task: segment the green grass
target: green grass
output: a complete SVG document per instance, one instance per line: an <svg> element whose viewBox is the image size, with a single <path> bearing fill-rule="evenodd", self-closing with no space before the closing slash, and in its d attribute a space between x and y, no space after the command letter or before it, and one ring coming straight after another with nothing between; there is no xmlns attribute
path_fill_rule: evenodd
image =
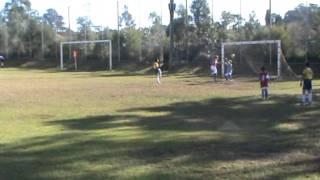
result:
<svg viewBox="0 0 320 180"><path fill-rule="evenodd" d="M269 101L261 101L259 97L260 92L258 82L253 79L237 79L232 82L223 82L214 83L207 77L198 77L188 74L177 74L164 77L162 85L157 85L153 76L139 75L125 75L118 72L54 72L12 69L0 69L0 179L8 180L25 179L172 179L320 179L320 113L319 92L320 81L314 81L315 104L306 108L299 106L299 96L301 91L298 82L273 82L270 89L271 97Z"/></svg>

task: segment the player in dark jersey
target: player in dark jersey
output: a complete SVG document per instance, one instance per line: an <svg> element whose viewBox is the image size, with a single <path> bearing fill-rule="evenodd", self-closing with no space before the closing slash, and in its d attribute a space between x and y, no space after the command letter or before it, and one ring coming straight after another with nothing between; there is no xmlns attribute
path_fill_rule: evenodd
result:
<svg viewBox="0 0 320 180"><path fill-rule="evenodd" d="M157 82L159 84L161 84L161 80L162 74L161 66L159 58L158 58L154 61L153 66L153 68L155 71Z"/></svg>
<svg viewBox="0 0 320 180"><path fill-rule="evenodd" d="M309 62L308 61L305 65L305 67L302 73L302 78L300 84L301 87L302 85L302 105L311 105L312 103L312 86L313 72L310 66Z"/></svg>
<svg viewBox="0 0 320 180"><path fill-rule="evenodd" d="M5 56L4 56L0 54L0 67L4 67Z"/></svg>

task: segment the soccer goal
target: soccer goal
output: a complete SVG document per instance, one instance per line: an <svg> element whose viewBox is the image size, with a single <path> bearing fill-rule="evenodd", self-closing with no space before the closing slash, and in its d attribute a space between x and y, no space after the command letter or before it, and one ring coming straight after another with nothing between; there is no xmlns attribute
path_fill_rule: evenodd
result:
<svg viewBox="0 0 320 180"><path fill-rule="evenodd" d="M108 51L106 55L110 58L109 59L108 63L105 65L109 67L109 70L112 70L112 41L110 40L93 40L91 41L74 41L60 42L60 69L63 70L64 68L64 53L63 51L64 45L68 45L81 44L85 45L88 44L107 44L109 47L109 53Z"/></svg>
<svg viewBox="0 0 320 180"><path fill-rule="evenodd" d="M222 76L223 78L225 69L223 63L224 65L225 55L226 55L225 52L227 46L237 46L242 47L240 46L257 45L276 45L276 78L280 78L282 74L281 73L281 65L282 67L281 58L281 53L282 55L281 46L281 40L265 40L261 41L249 41L231 42L223 42L221 45L221 65L222 63L221 70ZM261 57L257 57L255 58L259 58Z"/></svg>

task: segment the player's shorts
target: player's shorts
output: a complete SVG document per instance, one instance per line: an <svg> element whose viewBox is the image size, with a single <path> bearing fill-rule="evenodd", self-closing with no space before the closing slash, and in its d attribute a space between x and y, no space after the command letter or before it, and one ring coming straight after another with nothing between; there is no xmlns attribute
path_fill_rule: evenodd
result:
<svg viewBox="0 0 320 180"><path fill-rule="evenodd" d="M210 66L211 73L212 75L216 75L217 73L217 67L213 65Z"/></svg>
<svg viewBox="0 0 320 180"><path fill-rule="evenodd" d="M303 90L312 90L312 80L308 79L304 79L303 82Z"/></svg>
<svg viewBox="0 0 320 180"><path fill-rule="evenodd" d="M161 74L161 68L156 68L158 69L154 69L156 70L154 71L156 75Z"/></svg>

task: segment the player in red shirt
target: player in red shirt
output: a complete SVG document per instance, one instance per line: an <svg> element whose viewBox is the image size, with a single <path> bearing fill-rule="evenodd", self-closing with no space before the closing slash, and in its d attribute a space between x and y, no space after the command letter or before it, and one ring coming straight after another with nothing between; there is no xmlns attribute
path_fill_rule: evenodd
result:
<svg viewBox="0 0 320 180"><path fill-rule="evenodd" d="M268 87L269 75L265 68L266 67L261 67L261 71L259 76L261 91L262 99L265 100L268 98Z"/></svg>

